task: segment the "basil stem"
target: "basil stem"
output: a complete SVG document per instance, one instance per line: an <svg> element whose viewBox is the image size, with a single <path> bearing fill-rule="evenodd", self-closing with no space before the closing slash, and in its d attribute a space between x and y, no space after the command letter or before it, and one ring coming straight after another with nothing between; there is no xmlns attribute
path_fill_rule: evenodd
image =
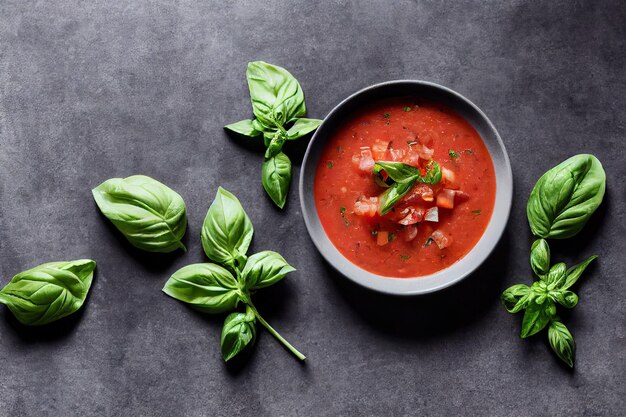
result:
<svg viewBox="0 0 626 417"><path fill-rule="evenodd" d="M265 321L251 301L247 305L251 308L259 322L277 339L292 353L300 360L305 360L306 356L304 355L295 348L274 329L272 328L270 324Z"/></svg>

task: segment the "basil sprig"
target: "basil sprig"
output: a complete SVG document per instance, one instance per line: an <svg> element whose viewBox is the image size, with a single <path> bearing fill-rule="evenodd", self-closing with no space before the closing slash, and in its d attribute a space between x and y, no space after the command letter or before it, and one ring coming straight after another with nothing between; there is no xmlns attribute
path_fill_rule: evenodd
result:
<svg viewBox="0 0 626 417"><path fill-rule="evenodd" d="M515 313L524 310L520 337L526 338L536 334L547 327L549 344L558 357L570 367L574 365L575 345L573 336L557 315L557 304L569 309L576 306L579 299L570 289L577 281L587 267L598 256L592 255L584 261L568 269L563 262L550 265L551 257L549 244L544 238L566 238L574 236L579 232L602 201L605 190L605 174L600 162L593 155L576 155L550 170L539 179L530 196L527 208L527 215L533 234L539 238L531 246L530 260L531 268L538 279L530 286L519 284L512 286L503 292L501 300L508 312Z"/></svg>
<svg viewBox="0 0 626 417"><path fill-rule="evenodd" d="M262 184L267 193L276 205L282 209L285 205L292 174L291 160L281 151L286 140L294 140L304 136L315 130L321 124L322 120L305 118L306 109L303 91L297 80L284 68L266 63L262 61L255 61L248 64L246 75L255 119L251 120L244 120L225 126L226 129L244 136L252 137L263 136L266 148L265 159L262 168Z"/></svg>
<svg viewBox="0 0 626 417"><path fill-rule="evenodd" d="M60 319L77 311L83 304L90 288L96 263L91 260L84 259L74 261L46 263L20 273L14 276L10 282L0 291L0 303L5 304L14 315L20 323L27 325L43 325Z"/></svg>
<svg viewBox="0 0 626 417"><path fill-rule="evenodd" d="M300 360L304 360L305 356L297 350L267 323L261 316L252 302L252 295L254 291L270 286L280 281L290 272L295 271L280 254L272 251L263 251L247 257L247 251L253 235L253 225L235 195L220 187L204 221L201 238L204 251L209 258L220 265L213 263L204 263L188 265L175 272L166 283L163 290L166 294L199 310L208 313L223 313L235 310L239 304L245 305L245 312L233 312L226 317L221 334L221 347L224 360L228 361L254 342L256 333L256 321L260 323Z"/></svg>
<svg viewBox="0 0 626 417"><path fill-rule="evenodd" d="M379 213L383 215L388 213L398 201L412 189L416 182L420 182L433 185L437 184L441 181L442 177L441 169L435 161L431 161L427 166L427 171L424 176L419 169L410 165L399 162L387 162L381 161L375 163L373 169L373 174L375 179L378 184L388 187L380 196L379 209ZM385 171L389 178L385 182L382 177L382 171Z"/></svg>
<svg viewBox="0 0 626 417"><path fill-rule="evenodd" d="M111 178L92 190L93 196L100 210L126 238L132 245L140 249L153 252L171 252L179 248L186 252L185 247L181 240L185 233L187 224L186 206L181 196L170 188L156 180L142 175L136 175L125 178Z"/></svg>

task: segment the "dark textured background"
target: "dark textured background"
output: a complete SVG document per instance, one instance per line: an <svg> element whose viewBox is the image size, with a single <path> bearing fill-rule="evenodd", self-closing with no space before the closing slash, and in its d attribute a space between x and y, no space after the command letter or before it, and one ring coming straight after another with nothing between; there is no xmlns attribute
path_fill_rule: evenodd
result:
<svg viewBox="0 0 626 417"><path fill-rule="evenodd" d="M89 257L98 261L97 274L85 307L76 315L44 328L20 327L4 307L0 307L0 416L62 415L99 416L247 416L562 415L617 416L626 410L626 208L624 143L626 134L626 6L623 1L457 1L335 2L161 1L48 1L2 0L0 6L0 280L4 285L15 273L46 261ZM516 192L510 224L496 252L479 271L459 285L436 295L414 299L394 299L371 294L338 277L317 253L304 228L295 186L283 213L274 208L260 186L261 149L246 141L228 137L221 127L251 114L244 72L247 61L260 59L286 67L299 79L305 91L310 117L321 117L348 94L378 81L405 78L435 81L461 92L481 107L497 127L511 156ZM554 258L574 262L596 252L601 257L578 286L581 303L564 318L578 345L575 371L562 367L549 350L545 334L524 342L518 338L521 317L507 314L498 302L499 293L510 284L531 280L527 257L531 240L524 209L531 187L542 173L570 155L582 152L596 153L608 173L608 193L601 209L578 238L553 246ZM219 184L238 195L256 227L253 250L276 249L299 269L284 282L258 294L258 308L284 336L309 356L305 365L300 364L263 330L249 356L225 366L218 347L222 317L202 316L160 292L165 279L180 266L205 260L199 240L201 222ZM130 247L98 212L89 190L107 178L142 173L165 182L184 197L189 210L188 254L149 255ZM296 180L306 140L286 148L295 163Z"/></svg>

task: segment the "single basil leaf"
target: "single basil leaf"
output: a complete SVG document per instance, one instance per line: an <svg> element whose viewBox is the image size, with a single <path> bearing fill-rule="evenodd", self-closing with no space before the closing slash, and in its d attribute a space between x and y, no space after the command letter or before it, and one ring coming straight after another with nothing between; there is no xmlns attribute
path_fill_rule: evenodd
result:
<svg viewBox="0 0 626 417"><path fill-rule="evenodd" d="M5 304L15 316L20 323L27 325L41 325L53 322L77 311L83 304L90 288L96 263L91 260L84 259L68 262L55 262L43 264L15 275L11 281L0 291L0 303Z"/></svg>
<svg viewBox="0 0 626 417"><path fill-rule="evenodd" d="M548 337L550 345L552 349L560 359L564 362L571 368L573 367L575 352L575 345L573 337L565 325L557 320L552 320L548 329Z"/></svg>
<svg viewBox="0 0 626 417"><path fill-rule="evenodd" d="M260 135L264 132L257 130L252 120L245 119L232 124L226 125L224 128L231 131L241 135L251 137L255 137Z"/></svg>
<svg viewBox="0 0 626 417"><path fill-rule="evenodd" d="M265 161L262 167L262 184L265 190L275 204L282 209L285 205L292 175L291 161L284 153L280 152L275 156Z"/></svg>
<svg viewBox="0 0 626 417"><path fill-rule="evenodd" d="M597 255L592 255L583 262L568 269L566 273L566 277L565 282L561 288L562 289L567 289L571 287L580 277L589 264L594 260L597 259Z"/></svg>
<svg viewBox="0 0 626 417"><path fill-rule="evenodd" d="M533 244L531 248L530 261L531 266L534 272L538 277L542 277L547 274L550 269L550 249L548 244L546 240L542 239L537 239Z"/></svg>
<svg viewBox="0 0 626 417"><path fill-rule="evenodd" d="M556 264L552 266L548 272L548 274L541 278L548 285L552 284L556 284L556 288L561 288L560 287L565 281L567 268L565 264L561 262Z"/></svg>
<svg viewBox="0 0 626 417"><path fill-rule="evenodd" d="M396 183L392 186L383 192L379 197L379 206L378 210L381 215L387 214L393 207L413 186L415 182L410 182L406 183Z"/></svg>
<svg viewBox="0 0 626 417"><path fill-rule="evenodd" d="M536 302L530 302L526 308L522 323L521 336L523 338L529 337L541 331L550 321L556 315L556 308L553 301L547 297L541 305Z"/></svg>
<svg viewBox="0 0 626 417"><path fill-rule="evenodd" d="M425 176L419 178L420 181L426 184L430 184L435 185L441 182L442 176L441 170L439 166L435 161L431 161L427 166L427 171Z"/></svg>
<svg viewBox="0 0 626 417"><path fill-rule="evenodd" d="M199 310L210 313L217 313L229 311L235 308L239 300L238 288L236 280L229 271L218 265L210 263L199 263L185 266L174 273L165 284L162 291L173 298L186 303Z"/></svg>
<svg viewBox="0 0 626 417"><path fill-rule="evenodd" d="M283 145L287 138L280 132L276 132L274 136L271 140L267 148L265 155L265 160L268 160L273 157L277 155L281 152Z"/></svg>
<svg viewBox="0 0 626 417"><path fill-rule="evenodd" d="M538 181L532 191L527 206L527 215L533 234L539 237L560 239L569 238L577 234L583 227L602 201L605 191L606 175L600 162L594 155L580 154L570 158L545 173Z"/></svg>
<svg viewBox="0 0 626 417"><path fill-rule="evenodd" d="M288 121L294 118L306 116L306 109L303 92L297 80L284 68L259 61L248 63L247 77L253 110L254 114L262 125L269 127L281 127Z"/></svg>
<svg viewBox="0 0 626 417"><path fill-rule="evenodd" d="M243 287L250 290L254 290L267 287L272 285L284 278L286 274L296 270L279 254L272 251L263 251L249 257L242 272Z"/></svg>
<svg viewBox="0 0 626 417"><path fill-rule="evenodd" d="M154 252L171 252L179 248L187 251L181 240L185 233L187 224L186 206L181 196L170 188L163 184L149 177L141 175L136 175L125 178L115 178L107 180L91 191L100 210L128 240L132 245L143 250Z"/></svg>
<svg viewBox="0 0 626 417"><path fill-rule="evenodd" d="M380 173L383 169L389 177L396 183L414 183L418 177L421 177L421 173L419 169L410 165L399 162L389 162L381 161L374 164L373 172L375 175Z"/></svg>
<svg viewBox="0 0 626 417"><path fill-rule="evenodd" d="M251 221L238 200L234 195L221 187L219 187L215 198L208 211L203 224L201 236L202 245L207 256L214 261L228 265L234 266L238 263L242 265L245 260L245 256L253 236L253 227Z"/></svg>
<svg viewBox="0 0 626 417"><path fill-rule="evenodd" d="M574 292L566 290L557 290L550 293L552 299L557 302L563 306L567 308L573 308L577 305L578 301L578 296Z"/></svg>
<svg viewBox="0 0 626 417"><path fill-rule="evenodd" d="M515 313L526 307L531 300L532 302L532 296L533 294L531 290L527 285L522 284L518 284L509 288L503 292L501 296L501 300L503 304L509 313Z"/></svg>
<svg viewBox="0 0 626 417"><path fill-rule="evenodd" d="M256 318L249 306L246 306L246 313L236 312L238 313L232 313L226 317L221 334L221 348L224 361L228 361L238 354L248 345L252 345L256 337Z"/></svg>
<svg viewBox="0 0 626 417"><path fill-rule="evenodd" d="M295 122L287 132L287 139L292 140L297 139L304 136L318 128L323 121L318 119L298 118Z"/></svg>

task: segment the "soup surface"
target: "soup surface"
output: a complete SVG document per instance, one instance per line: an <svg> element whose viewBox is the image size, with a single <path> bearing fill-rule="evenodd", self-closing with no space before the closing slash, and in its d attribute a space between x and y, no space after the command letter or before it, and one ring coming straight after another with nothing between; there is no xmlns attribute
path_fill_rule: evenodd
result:
<svg viewBox="0 0 626 417"><path fill-rule="evenodd" d="M317 210L326 234L338 250L348 259L361 268L380 275L398 277L415 277L428 275L448 267L466 255L476 244L488 225L494 206L496 186L494 167L483 141L470 124L450 110L437 105L410 98L374 103L355 112L337 129L323 151L315 174L314 191ZM403 185L394 180L406 181L374 164L381 161L393 163L386 166L400 167L402 172L417 172L421 177ZM389 207L389 185L405 192L401 198Z"/></svg>

